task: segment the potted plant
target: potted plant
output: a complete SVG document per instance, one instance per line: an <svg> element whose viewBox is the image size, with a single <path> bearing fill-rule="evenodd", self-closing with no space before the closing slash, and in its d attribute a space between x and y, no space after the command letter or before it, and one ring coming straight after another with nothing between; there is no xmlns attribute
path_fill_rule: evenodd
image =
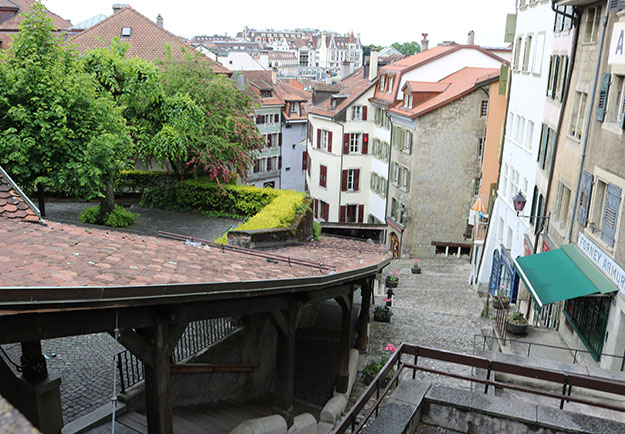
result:
<svg viewBox="0 0 625 434"><path fill-rule="evenodd" d="M396 269L390 274L390 275L386 277L386 287L395 288L397 287L399 279L399 274Z"/></svg>
<svg viewBox="0 0 625 434"><path fill-rule="evenodd" d="M391 310L388 306L384 305L386 306L376 306L374 310L374 320L380 322L385 322L389 323L391 318L393 314Z"/></svg>
<svg viewBox="0 0 625 434"><path fill-rule="evenodd" d="M506 330L512 334L516 334L523 335L527 333L528 324L527 319L518 310L508 314L506 324Z"/></svg>
<svg viewBox="0 0 625 434"><path fill-rule="evenodd" d="M493 305L494 309L507 309L509 305L510 299L504 292L500 290L497 294L492 297Z"/></svg>
<svg viewBox="0 0 625 434"><path fill-rule="evenodd" d="M412 274L421 274L421 269L419 265L419 262L417 258L415 258L411 269Z"/></svg>
<svg viewBox="0 0 625 434"><path fill-rule="evenodd" d="M368 385L373 381L380 371L386 364L388 362L388 358L387 354L383 354L378 360L371 360L366 364L362 370L362 379L365 384ZM386 388L386 386L394 374L394 371L391 371L383 380L381 386ZM397 348L389 342L385 348L385 351L394 352Z"/></svg>

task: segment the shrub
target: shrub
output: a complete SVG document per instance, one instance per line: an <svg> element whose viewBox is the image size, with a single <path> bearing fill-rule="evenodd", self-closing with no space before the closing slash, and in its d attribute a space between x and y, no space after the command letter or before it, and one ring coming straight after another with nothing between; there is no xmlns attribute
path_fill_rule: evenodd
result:
<svg viewBox="0 0 625 434"><path fill-rule="evenodd" d="M125 210L122 206L116 205L113 212L110 213L105 223L106 226L115 227L126 227L132 224L139 214ZM95 224L100 211L100 205L83 208L79 214L79 220L84 223Z"/></svg>
<svg viewBox="0 0 625 434"><path fill-rule="evenodd" d="M143 193L146 189L155 187L160 188L165 188L174 186L179 182L176 176L173 172L157 171L125 170L122 170L115 182L115 192L134 193Z"/></svg>
<svg viewBox="0 0 625 434"><path fill-rule="evenodd" d="M315 241L319 241L321 238L322 227L321 226L319 222L314 221L313 224L313 238Z"/></svg>

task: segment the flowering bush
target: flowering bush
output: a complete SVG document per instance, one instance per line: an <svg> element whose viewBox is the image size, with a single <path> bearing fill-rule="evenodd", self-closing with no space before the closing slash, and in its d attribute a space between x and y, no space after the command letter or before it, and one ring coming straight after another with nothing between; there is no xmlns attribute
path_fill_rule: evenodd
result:
<svg viewBox="0 0 625 434"><path fill-rule="evenodd" d="M397 270L395 268L392 273L389 276L389 280L394 282L399 280L399 274Z"/></svg>
<svg viewBox="0 0 625 434"><path fill-rule="evenodd" d="M381 307L383 306L376 306L374 310L374 317L378 319L390 319L393 314L393 313L389 307L387 306Z"/></svg>
<svg viewBox="0 0 625 434"><path fill-rule="evenodd" d="M389 360L389 356L383 354L377 361L373 360L368 362L365 366L362 371L364 381L367 385L374 379ZM383 349L392 353L392 352L396 351L396 347L391 343L387 343L386 347ZM394 371L391 371L388 376L387 379L394 375Z"/></svg>
<svg viewBox="0 0 625 434"><path fill-rule="evenodd" d="M413 261L413 267L418 268L419 266L419 261L416 257Z"/></svg>

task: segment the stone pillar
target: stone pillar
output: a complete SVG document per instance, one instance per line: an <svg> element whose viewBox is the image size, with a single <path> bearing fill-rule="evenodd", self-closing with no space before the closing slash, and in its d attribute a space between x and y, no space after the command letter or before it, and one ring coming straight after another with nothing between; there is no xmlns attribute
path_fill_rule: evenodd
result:
<svg viewBox="0 0 625 434"><path fill-rule="evenodd" d="M353 292L348 295L336 299L342 307L341 324L341 336L339 354L339 362L336 383L336 392L341 393L346 393L348 388L349 378L349 358L351 343L351 337L352 321L351 321L353 302Z"/></svg>
<svg viewBox="0 0 625 434"><path fill-rule="evenodd" d="M359 332L358 339L356 343L356 347L360 353L366 353L368 349L369 339L369 327L370 311L372 292L373 280L367 280L361 287L361 307L359 319Z"/></svg>

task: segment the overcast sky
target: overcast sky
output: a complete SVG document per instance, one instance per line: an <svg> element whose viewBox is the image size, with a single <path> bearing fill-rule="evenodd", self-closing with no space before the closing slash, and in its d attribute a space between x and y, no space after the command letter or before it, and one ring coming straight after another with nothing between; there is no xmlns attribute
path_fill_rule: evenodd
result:
<svg viewBox="0 0 625 434"><path fill-rule="evenodd" d="M431 47L444 40L451 40L465 44L468 30L475 30L475 44L490 46L505 46L503 40L506 14L513 13L515 0L407 0L385 1L354 0L312 1L277 0L135 0L126 3L153 21L159 13L163 16L165 28L175 34L188 38L197 35L227 34L233 36L246 25L250 28L261 29L267 28L282 29L309 27L337 31L343 33L350 31L361 34L361 41L364 45L373 44L386 46L394 42L421 41L421 33L428 33ZM111 15L113 3L125 3L108 0L43 0L49 10L76 24L98 14Z"/></svg>

